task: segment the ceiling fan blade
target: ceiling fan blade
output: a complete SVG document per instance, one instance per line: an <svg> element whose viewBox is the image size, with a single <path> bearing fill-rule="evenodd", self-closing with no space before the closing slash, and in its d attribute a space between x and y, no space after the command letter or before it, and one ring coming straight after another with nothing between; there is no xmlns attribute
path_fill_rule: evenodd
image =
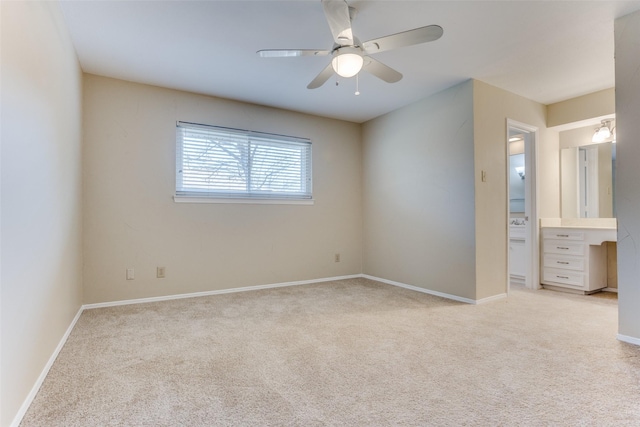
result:
<svg viewBox="0 0 640 427"><path fill-rule="evenodd" d="M309 89L315 89L321 87L333 74L333 69L331 63L329 63L309 84L307 87Z"/></svg>
<svg viewBox="0 0 640 427"><path fill-rule="evenodd" d="M341 46L348 45L353 45L354 41L349 10L349 7L345 0L322 0L323 9L328 23L336 43Z"/></svg>
<svg viewBox="0 0 640 427"><path fill-rule="evenodd" d="M299 49L298 49L268 49L256 51L260 57L288 57L311 56L325 56L331 53L330 51L326 50Z"/></svg>
<svg viewBox="0 0 640 427"><path fill-rule="evenodd" d="M403 75L399 72L376 60L368 56L364 56L364 62L363 69L368 72L384 81L388 83L393 83L397 82L402 79Z"/></svg>
<svg viewBox="0 0 640 427"><path fill-rule="evenodd" d="M443 34L443 28L437 25L432 25L418 28L368 41L363 43L363 49L367 54L371 54L393 49L438 40Z"/></svg>

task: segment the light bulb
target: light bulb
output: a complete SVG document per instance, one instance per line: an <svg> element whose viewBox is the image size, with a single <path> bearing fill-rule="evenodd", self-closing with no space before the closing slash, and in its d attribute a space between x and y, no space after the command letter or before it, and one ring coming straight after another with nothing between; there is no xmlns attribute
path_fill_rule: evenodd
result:
<svg viewBox="0 0 640 427"><path fill-rule="evenodd" d="M340 48L334 53L332 61L332 67L337 74L345 78L349 78L355 76L362 68L364 61L362 56L356 48L348 47Z"/></svg>
<svg viewBox="0 0 640 427"><path fill-rule="evenodd" d="M602 121L602 125L598 128L596 130L592 138L592 142L596 142L597 143L602 142L612 136L612 133L610 127L610 121Z"/></svg>

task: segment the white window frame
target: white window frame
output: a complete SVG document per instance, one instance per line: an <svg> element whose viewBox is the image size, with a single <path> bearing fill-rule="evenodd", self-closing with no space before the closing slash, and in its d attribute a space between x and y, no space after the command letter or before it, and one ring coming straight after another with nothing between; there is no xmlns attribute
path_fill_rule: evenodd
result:
<svg viewBox="0 0 640 427"><path fill-rule="evenodd" d="M256 203L279 204L313 204L312 189L312 147L310 139L185 122L176 122L176 173L174 201L192 203ZM196 167L195 158L188 159L185 155L185 150L193 152L197 150L205 150L207 159ZM286 164L270 178L271 162L276 164L282 160L290 161L294 162ZM197 142L198 137L216 139L220 141L212 145ZM252 178L260 177L265 186L252 187ZM226 158L228 152L237 149L238 155ZM258 168L257 160L262 160L262 168ZM203 177L210 171L211 175L207 178ZM287 157L287 152L291 152L291 157Z"/></svg>

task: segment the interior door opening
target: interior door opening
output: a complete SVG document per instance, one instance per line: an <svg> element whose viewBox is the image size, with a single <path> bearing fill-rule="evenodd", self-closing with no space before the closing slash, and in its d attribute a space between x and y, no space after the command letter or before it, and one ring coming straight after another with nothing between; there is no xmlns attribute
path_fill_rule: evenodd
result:
<svg viewBox="0 0 640 427"><path fill-rule="evenodd" d="M512 285L523 285L531 289L539 289L538 258L538 224L535 193L536 159L535 143L537 138L537 128L507 119L507 150L508 160L507 164L508 224L508 288Z"/></svg>

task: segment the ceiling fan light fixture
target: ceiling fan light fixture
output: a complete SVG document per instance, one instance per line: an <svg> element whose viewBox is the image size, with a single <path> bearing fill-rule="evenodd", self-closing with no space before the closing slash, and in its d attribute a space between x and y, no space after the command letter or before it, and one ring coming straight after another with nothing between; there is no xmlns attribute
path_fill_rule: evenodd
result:
<svg viewBox="0 0 640 427"><path fill-rule="evenodd" d="M335 72L342 77L349 78L358 74L362 68L364 63L364 59L358 49L351 47L344 47L336 50L331 63Z"/></svg>

